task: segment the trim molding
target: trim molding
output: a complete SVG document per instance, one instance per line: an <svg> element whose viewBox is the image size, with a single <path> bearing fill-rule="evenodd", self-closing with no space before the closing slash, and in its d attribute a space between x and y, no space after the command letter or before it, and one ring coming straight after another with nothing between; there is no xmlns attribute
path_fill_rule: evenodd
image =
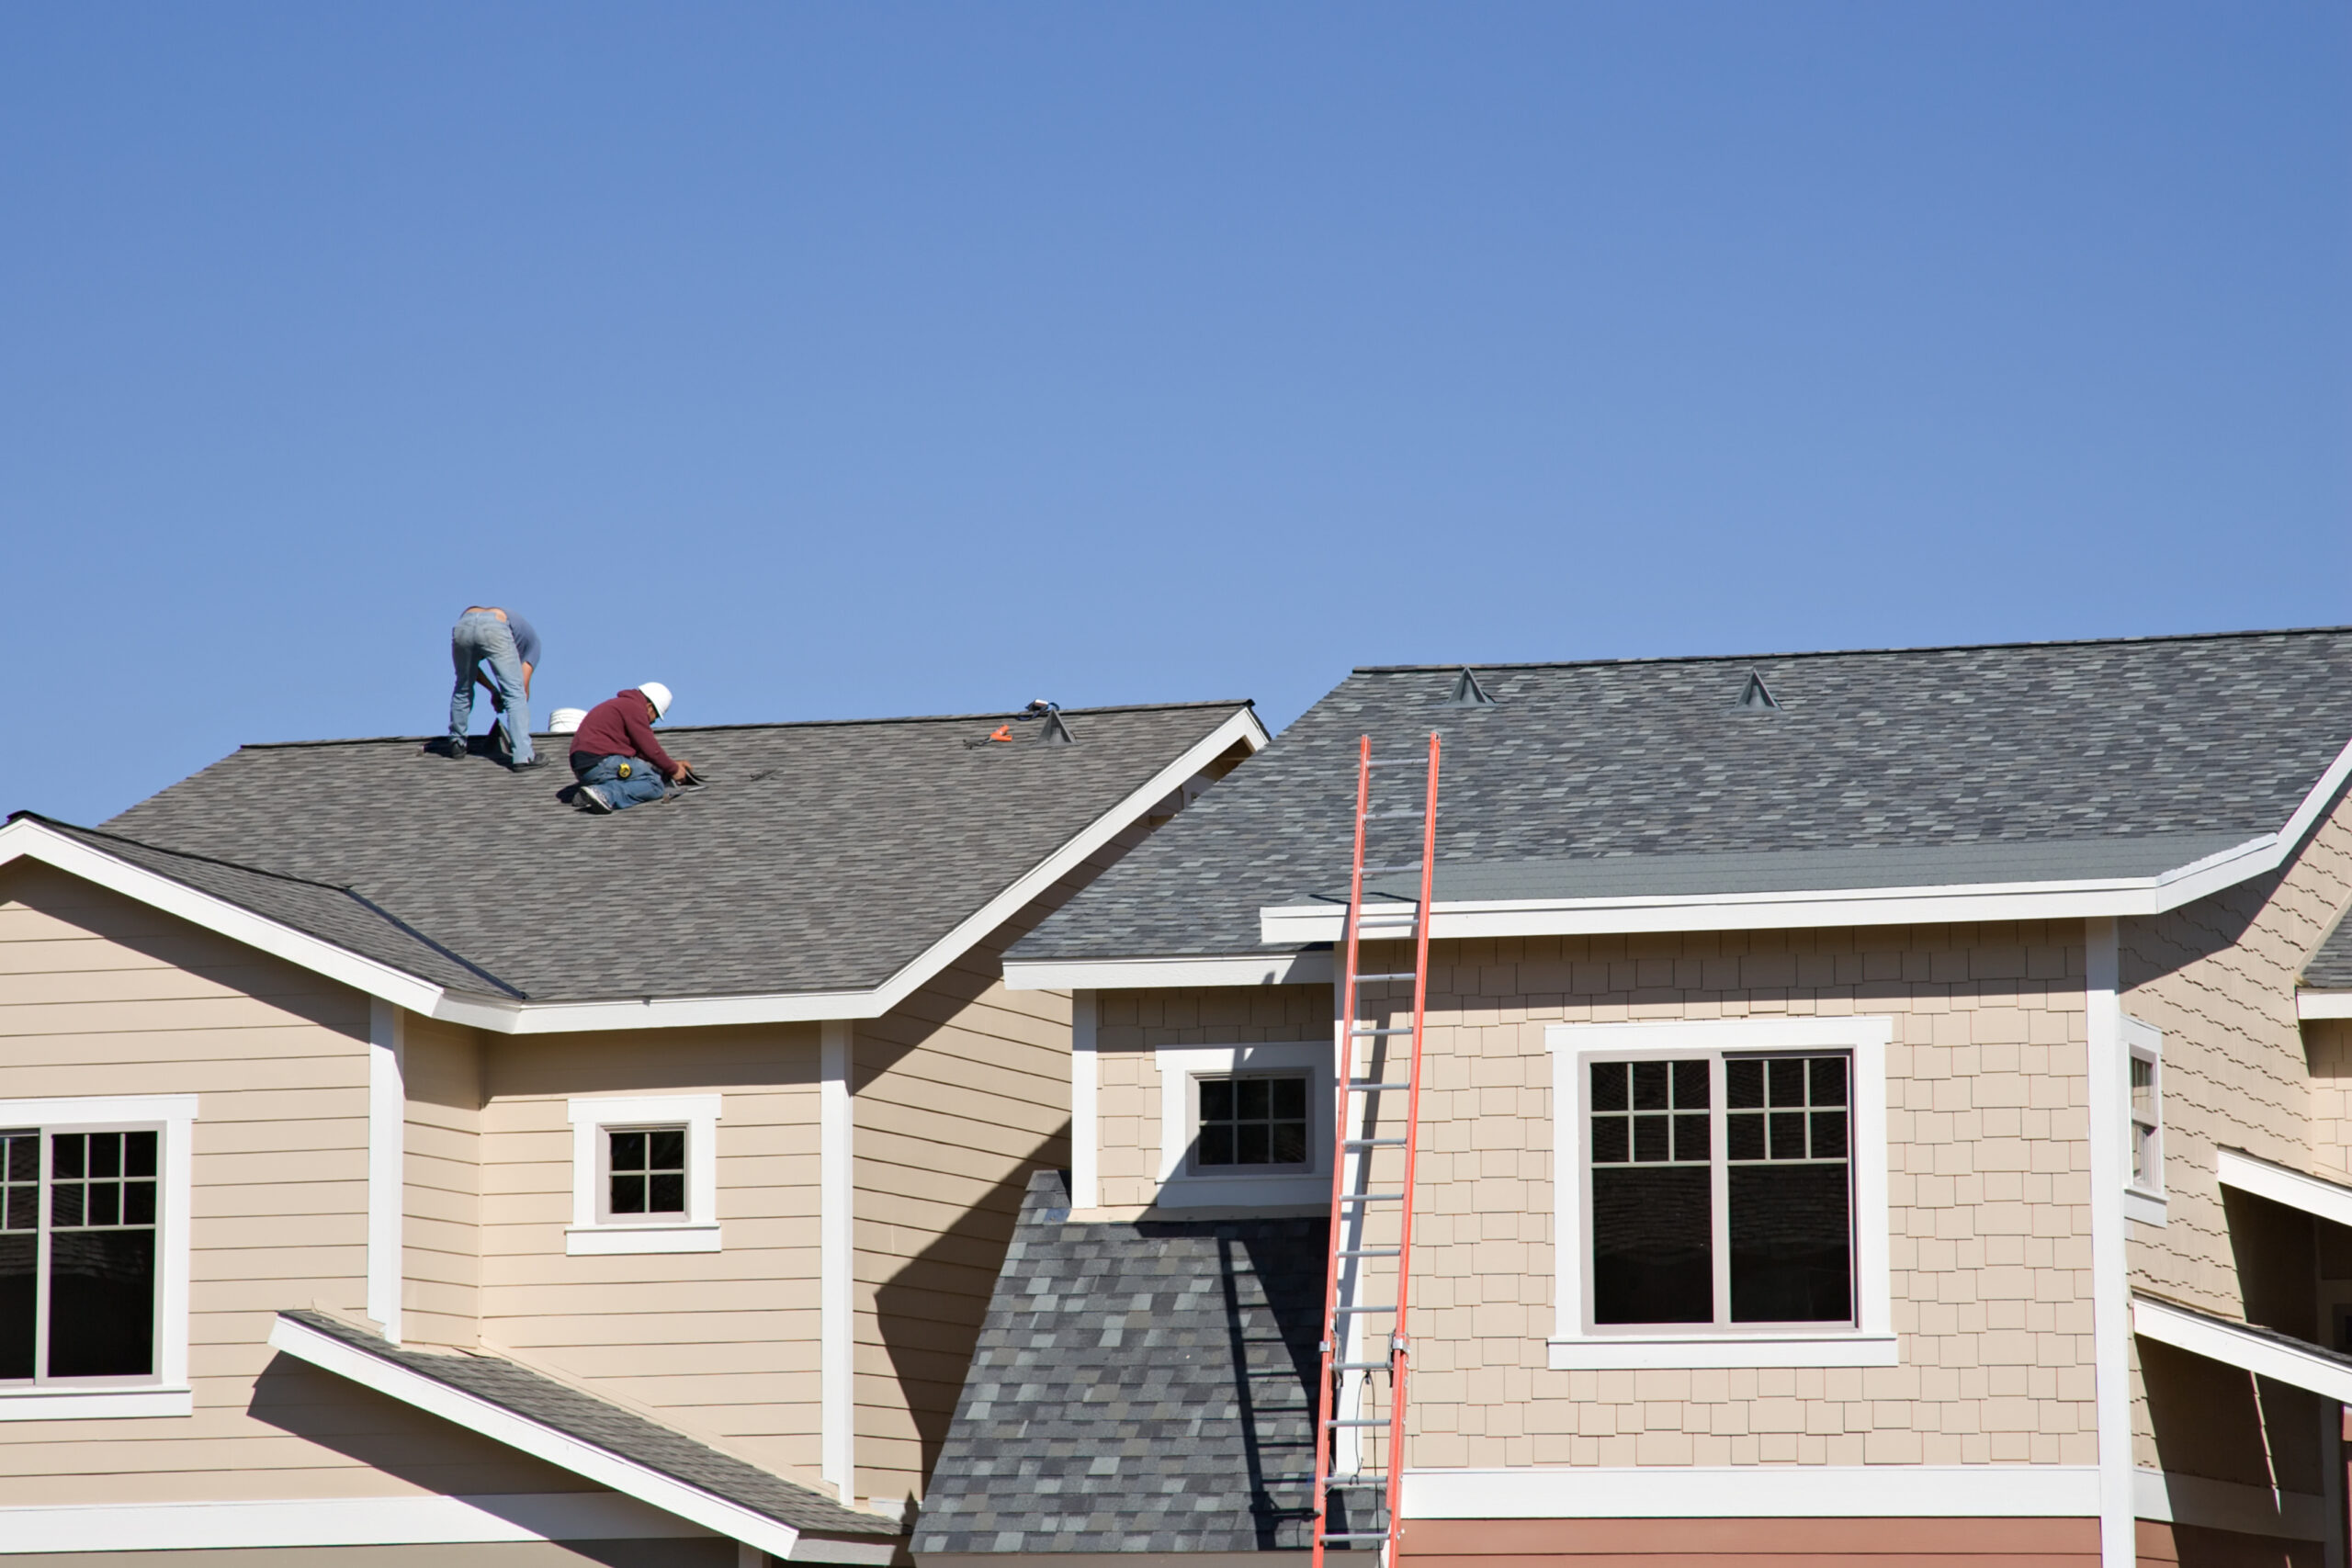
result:
<svg viewBox="0 0 2352 1568"><path fill-rule="evenodd" d="M695 1524L715 1533L789 1559L800 1533L784 1524L458 1389L384 1359L281 1316L275 1319L268 1339L270 1347Z"/></svg>
<svg viewBox="0 0 2352 1568"><path fill-rule="evenodd" d="M1099 1059L1097 1055L1097 998L1095 991L1083 988L1071 991L1071 1085L1072 1105L1070 1201L1073 1210L1091 1210L1100 1206L1100 1176Z"/></svg>
<svg viewBox="0 0 2352 1568"><path fill-rule="evenodd" d="M1329 1145L1334 1097L1332 1077L1333 1045L1323 1041L1157 1048L1153 1055L1159 1079L1160 1152L1156 1206L1164 1210L1212 1207L1248 1208L1270 1205L1309 1203L1330 1193L1331 1175L1319 1169L1319 1149ZM1209 1177L1185 1170L1193 1140L1193 1077L1261 1070L1299 1070L1307 1074L1310 1164L1305 1171Z"/></svg>
<svg viewBox="0 0 2352 1568"><path fill-rule="evenodd" d="M1332 953L1326 949L1294 953L1255 955L1061 961L1004 962L1003 970L1007 989L1143 989L1190 987L1214 987L1332 983L1334 976Z"/></svg>
<svg viewBox="0 0 2352 1568"><path fill-rule="evenodd" d="M2221 1147L2216 1150L2218 1183L2278 1202L2341 1225L2352 1226L2352 1187L2267 1161L2233 1148Z"/></svg>
<svg viewBox="0 0 2352 1568"><path fill-rule="evenodd" d="M396 1346L402 1342L401 1309L405 1269L404 1247L406 1099L404 1076L405 1010L379 997L370 998L368 1168L367 1315L381 1326L385 1337Z"/></svg>
<svg viewBox="0 0 2352 1568"><path fill-rule="evenodd" d="M111 1504L0 1508L0 1556L41 1552L261 1549L625 1539L707 1538L712 1532L628 1496L609 1492Z"/></svg>
<svg viewBox="0 0 2352 1568"><path fill-rule="evenodd" d="M854 1484L854 1114L853 1072L854 1022L837 1020L820 1025L820 1477L837 1488L841 1502L853 1504Z"/></svg>
<svg viewBox="0 0 2352 1568"><path fill-rule="evenodd" d="M1252 711L1243 707L992 897L879 986L866 990L557 1003L516 1003L459 994L110 856L27 817L0 827L0 866L21 857L36 860L424 1016L501 1033L538 1033L824 1021L882 1016L1236 743L1261 750L1270 739Z"/></svg>
<svg viewBox="0 0 2352 1568"><path fill-rule="evenodd" d="M2204 1314L2192 1312L2144 1296L2134 1296L2130 1303L2132 1327L2137 1335L2223 1364L2287 1383L2339 1403L2352 1403L2352 1363L2313 1347L2308 1352Z"/></svg>
<svg viewBox="0 0 2352 1568"><path fill-rule="evenodd" d="M2352 1018L2352 990L2324 990L2300 989L2296 996L2298 1020L2312 1021Z"/></svg>
<svg viewBox="0 0 2352 1568"><path fill-rule="evenodd" d="M2103 1568L2135 1568L2137 1561L2129 1352L2125 1192L2129 1185L2129 1069L2120 998L2118 932L2113 918L2086 920L2085 988L2087 1043L2087 1155L2089 1166L2095 1398L2101 1558Z"/></svg>
<svg viewBox="0 0 2352 1568"><path fill-rule="evenodd" d="M1407 1471L1404 1476L1403 1517L1420 1519L1559 1518L2083 1517L2097 1511L2098 1471L2092 1466L1813 1466L1775 1464L1735 1467L1546 1467Z"/></svg>

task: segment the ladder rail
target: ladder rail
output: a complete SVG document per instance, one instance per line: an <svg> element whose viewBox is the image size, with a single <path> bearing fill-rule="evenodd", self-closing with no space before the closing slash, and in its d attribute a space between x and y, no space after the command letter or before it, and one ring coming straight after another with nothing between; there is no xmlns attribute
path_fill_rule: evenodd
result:
<svg viewBox="0 0 2352 1568"><path fill-rule="evenodd" d="M1312 1532L1312 1568L1324 1568L1327 1544L1380 1541L1383 1568L1394 1568L1400 1534L1402 1464L1410 1350L1408 1325L1420 1091L1428 998L1440 737L1430 734L1421 818L1420 894L1415 921L1413 970L1368 977L1360 971L1366 873L1406 867L1366 867L1367 823L1417 815L1410 811L1371 812L1372 769L1411 764L1411 759L1374 760L1369 735L1361 739L1348 902L1335 1043L1338 1093L1334 1097L1332 1196L1318 1388ZM1413 980L1411 1027L1359 1028L1359 986L1370 978L1382 983ZM1349 1481L1337 1478L1337 1435L1341 1431L1385 1429L1387 1443L1378 1480ZM1385 1529L1329 1530L1330 1498L1336 1491L1380 1492L1385 1507ZM1409 1035L1409 1067L1404 1083L1390 1082L1386 1069L1359 1080L1354 1043ZM1341 1415L1339 1372L1361 1376L1383 1369L1389 1373L1385 1416ZM1374 1149L1402 1147L1404 1166L1401 1191L1378 1194L1348 1192L1348 1156L1357 1154L1360 1185L1370 1187ZM1351 1245L1347 1225L1366 1225L1374 1197L1397 1201L1400 1226L1395 1248ZM1385 1358L1361 1359L1342 1336L1360 1333L1363 1315L1393 1314ZM1400 1089L1407 1095L1403 1137L1372 1137L1373 1096ZM1368 1304L1361 1297L1368 1275L1363 1260L1386 1257L1397 1259L1394 1305ZM1351 1138L1351 1108L1361 1096L1363 1135ZM1354 1283L1343 1302L1342 1273Z"/></svg>

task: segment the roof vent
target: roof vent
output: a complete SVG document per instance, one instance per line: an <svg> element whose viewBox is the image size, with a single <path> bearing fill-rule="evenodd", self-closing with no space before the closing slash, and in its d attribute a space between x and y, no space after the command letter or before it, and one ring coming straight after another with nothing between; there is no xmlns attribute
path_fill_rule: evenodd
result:
<svg viewBox="0 0 2352 1568"><path fill-rule="evenodd" d="M1058 705L1045 699L1033 699L1026 708L1015 717L1023 720L1044 719L1043 723L1035 738L1037 743L1054 745L1071 745L1076 743L1075 737L1061 716Z"/></svg>
<svg viewBox="0 0 2352 1568"><path fill-rule="evenodd" d="M1451 695L1442 705L1452 707L1477 707L1498 705L1497 701L1485 691L1469 667L1465 666L1460 670Z"/></svg>
<svg viewBox="0 0 2352 1568"><path fill-rule="evenodd" d="M1741 715L1776 713L1781 711L1781 705L1772 694L1758 672L1750 670L1741 695L1733 705L1733 712Z"/></svg>

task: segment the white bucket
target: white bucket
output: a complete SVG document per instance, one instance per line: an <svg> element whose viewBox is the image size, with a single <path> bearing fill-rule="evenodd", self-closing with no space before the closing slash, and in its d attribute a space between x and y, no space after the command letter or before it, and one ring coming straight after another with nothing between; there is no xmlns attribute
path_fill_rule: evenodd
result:
<svg viewBox="0 0 2352 1568"><path fill-rule="evenodd" d="M576 732L586 716L586 710L575 707L560 707L553 710L549 716L550 732L556 734L571 734Z"/></svg>

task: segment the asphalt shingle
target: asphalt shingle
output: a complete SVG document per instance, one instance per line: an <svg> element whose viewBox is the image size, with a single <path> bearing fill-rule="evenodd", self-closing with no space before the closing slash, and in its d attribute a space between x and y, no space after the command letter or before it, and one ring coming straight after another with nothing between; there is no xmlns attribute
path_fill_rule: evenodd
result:
<svg viewBox="0 0 2352 1568"><path fill-rule="evenodd" d="M1038 726L1014 724L1012 743L977 744L1007 716L670 729L664 742L713 781L704 789L612 817L586 818L555 798L571 783L560 737L544 742L555 765L514 774L482 756L458 761L422 752L417 739L248 746L109 820L95 846L371 957L465 992L532 1001L763 994L868 988L884 981L1247 705L1227 702L1071 711L1075 745L1038 744Z"/></svg>
<svg viewBox="0 0 2352 1568"><path fill-rule="evenodd" d="M1569 892L1585 881L1653 891L1755 891L1856 875L1856 859L1917 857L1998 864L2002 879L2063 876L2083 864L2177 863L2281 827L2352 737L2352 627L2189 637L1771 656L1478 667L1493 707L1450 706L1458 666L1358 670L1223 784L1013 946L1016 961L1260 953L1259 909L1344 886L1357 737L1370 733L1377 755L1414 755L1433 728L1444 740L1438 855L1441 886L1531 888L1543 867ZM1762 674L1781 710L1755 715L1735 709L1752 671ZM1384 773L1392 806L1419 792ZM1892 873L1864 869L1851 886L1887 885Z"/></svg>

